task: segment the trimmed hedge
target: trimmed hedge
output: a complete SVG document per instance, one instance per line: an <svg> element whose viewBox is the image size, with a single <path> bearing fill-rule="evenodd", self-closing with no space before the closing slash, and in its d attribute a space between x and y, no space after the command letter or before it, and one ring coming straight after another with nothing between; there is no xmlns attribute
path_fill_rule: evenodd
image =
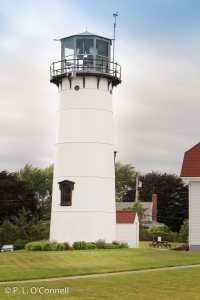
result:
<svg viewBox="0 0 200 300"><path fill-rule="evenodd" d="M99 241L96 241L96 244L95 242L97 249L104 249L106 244L105 240L97 240Z"/></svg>
<svg viewBox="0 0 200 300"><path fill-rule="evenodd" d="M99 240L94 243L82 241L75 242L73 245L73 248L76 250L82 250L99 249L113 249L128 248L128 244L126 243L121 243L117 241L113 241L112 243L107 243L103 240Z"/></svg>
<svg viewBox="0 0 200 300"><path fill-rule="evenodd" d="M111 243L107 243L103 240L99 240L96 242L92 242L78 241L73 243L73 246L70 246L69 243L59 243L55 242L43 241L31 242L27 243L25 249L31 251L61 251L74 249L75 250L82 250L101 249L115 249L128 248L128 244L115 241Z"/></svg>
<svg viewBox="0 0 200 300"><path fill-rule="evenodd" d="M87 248L88 250L92 249L96 249L97 247L95 243L89 242L87 244Z"/></svg>
<svg viewBox="0 0 200 300"><path fill-rule="evenodd" d="M26 250L35 251L63 251L67 249L66 244L62 243L51 242L47 241L39 241L37 242L31 242L26 244Z"/></svg>
<svg viewBox="0 0 200 300"><path fill-rule="evenodd" d="M19 239L17 240L16 240L14 244L14 248L15 250L19 250L24 249L26 245L28 242L28 240L25 240Z"/></svg>
<svg viewBox="0 0 200 300"><path fill-rule="evenodd" d="M84 241L76 241L78 242L74 242L73 245L73 249L78 250L87 250L87 243Z"/></svg>
<svg viewBox="0 0 200 300"><path fill-rule="evenodd" d="M120 247L118 245L111 243L106 243L104 247L104 249L117 249Z"/></svg>

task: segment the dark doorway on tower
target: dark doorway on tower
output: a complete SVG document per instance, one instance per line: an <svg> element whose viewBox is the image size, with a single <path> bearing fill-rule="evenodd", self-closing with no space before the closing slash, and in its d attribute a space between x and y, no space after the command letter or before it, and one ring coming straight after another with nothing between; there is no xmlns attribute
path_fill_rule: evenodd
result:
<svg viewBox="0 0 200 300"><path fill-rule="evenodd" d="M74 185L75 183L71 181L67 180L62 180L64 181L59 182L59 187L61 192L60 205L63 206L72 206L72 192L74 189Z"/></svg>

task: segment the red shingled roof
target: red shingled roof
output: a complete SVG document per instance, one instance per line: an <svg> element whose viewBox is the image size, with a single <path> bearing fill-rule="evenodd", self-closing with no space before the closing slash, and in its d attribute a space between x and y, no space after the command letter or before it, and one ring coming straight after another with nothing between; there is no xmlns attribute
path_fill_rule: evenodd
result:
<svg viewBox="0 0 200 300"><path fill-rule="evenodd" d="M181 173L181 177L200 177L200 143L198 143L198 144L192 147L192 148L185 152Z"/></svg>
<svg viewBox="0 0 200 300"><path fill-rule="evenodd" d="M119 224L133 224L135 220L135 213L132 211L117 211L116 214L116 223Z"/></svg>

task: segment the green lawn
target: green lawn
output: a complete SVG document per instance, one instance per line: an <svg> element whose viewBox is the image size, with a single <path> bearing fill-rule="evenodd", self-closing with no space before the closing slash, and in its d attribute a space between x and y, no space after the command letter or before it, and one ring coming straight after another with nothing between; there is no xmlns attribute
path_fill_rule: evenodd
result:
<svg viewBox="0 0 200 300"><path fill-rule="evenodd" d="M193 269L188 269L152 272L150 273L128 274L105 277L85 279L51 282L40 283L35 284L31 283L27 284L14 285L8 284L4 286L0 286L0 299L5 300L32 300L36 299L47 300L57 300L61 299L78 300L96 300L100 299L117 300L194 300L200 300L200 286L199 282L200 274L200 268L195 268ZM22 292L22 286L26 293L30 293L30 288L35 287L58 288L69 287L69 296L63 295L23 295ZM15 287L19 288L17 295L5 294L5 287Z"/></svg>
<svg viewBox="0 0 200 300"><path fill-rule="evenodd" d="M200 264L200 252L182 252L144 248L142 249L130 249L108 250L73 251L55 252L31 252L21 251L10 253L0 253L0 281L19 280L23 279L40 278L55 277L80 274L86 274L106 272L111 272L127 270L133 270L169 266L193 264Z"/></svg>

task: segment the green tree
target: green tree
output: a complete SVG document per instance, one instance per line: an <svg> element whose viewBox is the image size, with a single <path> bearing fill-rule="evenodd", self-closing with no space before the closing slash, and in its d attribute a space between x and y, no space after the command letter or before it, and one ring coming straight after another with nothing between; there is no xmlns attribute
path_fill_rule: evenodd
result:
<svg viewBox="0 0 200 300"><path fill-rule="evenodd" d="M28 212L24 209L22 209L18 216L14 216L9 220L4 220L3 224L0 227L0 243L7 243L11 242L12 243L18 240L19 241L31 241L47 239L49 238L49 222L45 222L40 220L38 220L37 216L30 218L30 216Z"/></svg>
<svg viewBox="0 0 200 300"><path fill-rule="evenodd" d="M142 220L144 216L145 210L141 202L139 201L135 202L134 203L132 209L133 211L137 213L140 223L140 225L142 224Z"/></svg>
<svg viewBox="0 0 200 300"><path fill-rule="evenodd" d="M184 220L183 224L181 226L179 233L180 240L183 242L188 242L189 234L189 224L188 220Z"/></svg>
<svg viewBox="0 0 200 300"><path fill-rule="evenodd" d="M6 219L10 219L11 216L18 216L20 212L23 208L29 212L29 217L36 214L38 202L35 196L33 189L29 187L25 181L19 179L15 173L9 173L5 171L0 172L0 224Z"/></svg>
<svg viewBox="0 0 200 300"><path fill-rule="evenodd" d="M188 188L184 184L181 178L175 175L169 174L165 174L167 173L161 174L156 172L152 172L145 175L140 178L142 182L142 187L140 191L140 201L151 201L152 193L156 193L158 196L158 222L163 223L169 226L172 231L178 232L183 221L188 218Z"/></svg>
<svg viewBox="0 0 200 300"><path fill-rule="evenodd" d="M115 167L115 174L116 196L116 200L119 201L123 201L124 198L131 189L132 191L135 187L136 174L135 169L132 165L128 164L123 164L120 162L116 162Z"/></svg>
<svg viewBox="0 0 200 300"><path fill-rule="evenodd" d="M37 199L38 199L38 213L39 217L47 221L50 217L51 201L52 195L53 173L53 164L48 167L43 169L41 168L36 168L30 165L25 165L25 167L18 172L18 178L23 181L26 182L27 186L33 190Z"/></svg>
<svg viewBox="0 0 200 300"><path fill-rule="evenodd" d="M19 238L20 234L19 231L19 227L14 224L10 221L6 219L6 221L5 219L0 227L0 244L7 243L12 243Z"/></svg>
<svg viewBox="0 0 200 300"><path fill-rule="evenodd" d="M27 184L30 188L34 190L37 195L38 199L43 199L48 194L52 195L52 191L53 171L53 164L48 167L43 169L41 168L37 168L27 164L24 168L20 169L20 170L17 174L19 179L27 183Z"/></svg>
<svg viewBox="0 0 200 300"><path fill-rule="evenodd" d="M20 239L24 240L28 240L30 239L29 230L30 232L30 227L34 224L38 222L38 220L37 216L32 216L32 218L29 217L29 212L27 211L23 208L20 212L18 216L12 216L11 219L12 224L16 226L18 229L18 235Z"/></svg>
<svg viewBox="0 0 200 300"><path fill-rule="evenodd" d="M169 227L166 225L161 225L157 226L153 226L148 229L149 232L153 234L162 235L160 236L168 234L170 231Z"/></svg>

